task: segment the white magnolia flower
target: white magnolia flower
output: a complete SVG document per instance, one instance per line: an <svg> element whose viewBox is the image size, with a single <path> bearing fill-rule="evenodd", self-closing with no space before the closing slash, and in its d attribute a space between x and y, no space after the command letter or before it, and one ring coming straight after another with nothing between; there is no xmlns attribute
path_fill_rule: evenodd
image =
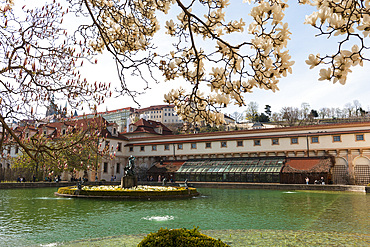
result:
<svg viewBox="0 0 370 247"><path fill-rule="evenodd" d="M331 75L332 73L331 68L327 68L329 69L321 69L320 71L320 75L319 73L320 77L319 79L320 81L325 80L329 80L331 79Z"/></svg>
<svg viewBox="0 0 370 247"><path fill-rule="evenodd" d="M307 65L310 65L310 69L312 69L313 68L319 64L320 64L319 54L316 55L316 56L312 54L310 54L308 60L305 61Z"/></svg>

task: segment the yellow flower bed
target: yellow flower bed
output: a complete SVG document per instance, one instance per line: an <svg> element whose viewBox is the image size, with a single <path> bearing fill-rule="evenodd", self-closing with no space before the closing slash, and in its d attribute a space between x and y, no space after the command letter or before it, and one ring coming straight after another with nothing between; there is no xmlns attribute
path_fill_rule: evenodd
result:
<svg viewBox="0 0 370 247"><path fill-rule="evenodd" d="M87 191L172 191L187 190L183 187L172 187L156 186L152 186L140 185L136 187L130 188L121 188L121 186L117 185L118 186L107 185L103 185L101 186L85 186L81 189Z"/></svg>
<svg viewBox="0 0 370 247"><path fill-rule="evenodd" d="M141 185L136 187L130 188L122 188L119 186L106 186L83 186L81 190L78 190L76 186L59 188L57 194L66 195L75 195L84 196L99 197L103 197L142 198L162 197L193 196L198 195L197 189L193 188L175 187L167 186L169 187L161 186L149 186Z"/></svg>

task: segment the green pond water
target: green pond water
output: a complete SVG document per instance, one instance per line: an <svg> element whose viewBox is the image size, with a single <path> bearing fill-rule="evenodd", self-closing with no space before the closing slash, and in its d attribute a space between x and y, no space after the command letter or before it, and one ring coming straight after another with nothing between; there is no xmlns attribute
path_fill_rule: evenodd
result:
<svg viewBox="0 0 370 247"><path fill-rule="evenodd" d="M54 196L55 188L27 189L0 190L0 246L52 246L56 245L75 246L135 246L147 233L156 231L160 228L192 228L196 225L206 234L223 240L233 246L309 246L314 243L326 246L370 246L370 194L361 193L294 191L264 190L214 189L198 189L202 196L184 200L146 201L126 201L60 198Z"/></svg>

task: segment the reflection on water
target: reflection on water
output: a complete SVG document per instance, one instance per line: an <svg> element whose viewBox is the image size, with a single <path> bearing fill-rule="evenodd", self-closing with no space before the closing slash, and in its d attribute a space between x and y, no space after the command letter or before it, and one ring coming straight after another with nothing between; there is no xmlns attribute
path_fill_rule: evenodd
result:
<svg viewBox="0 0 370 247"><path fill-rule="evenodd" d="M141 219L146 220L153 221L151 220L158 221L163 221L174 220L174 216L170 216L166 215L167 216L149 216L141 218Z"/></svg>
<svg viewBox="0 0 370 247"><path fill-rule="evenodd" d="M287 193L287 191L257 190L205 189L199 189L201 196L195 198L182 200L150 201L129 201L69 199L60 199L52 195L56 189L50 188L39 189L0 190L0 243L5 243L9 246L27 246L35 244L46 244L73 240L146 233L156 231L161 227L174 228L199 226L201 230L221 230L225 229L236 230L276 230L329 232L370 234L370 216L369 211L370 195L360 193L316 192L300 191L296 193Z"/></svg>

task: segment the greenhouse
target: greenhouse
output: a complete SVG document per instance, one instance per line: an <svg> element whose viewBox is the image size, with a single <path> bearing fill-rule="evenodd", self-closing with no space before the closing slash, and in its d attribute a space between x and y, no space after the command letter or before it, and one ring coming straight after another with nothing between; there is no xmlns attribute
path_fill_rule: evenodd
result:
<svg viewBox="0 0 370 247"><path fill-rule="evenodd" d="M226 159L202 160L190 160L185 162L176 173L176 180L183 180L187 179L194 182L237 182L270 183L280 183L280 173L285 161L285 157L277 158L260 158Z"/></svg>

